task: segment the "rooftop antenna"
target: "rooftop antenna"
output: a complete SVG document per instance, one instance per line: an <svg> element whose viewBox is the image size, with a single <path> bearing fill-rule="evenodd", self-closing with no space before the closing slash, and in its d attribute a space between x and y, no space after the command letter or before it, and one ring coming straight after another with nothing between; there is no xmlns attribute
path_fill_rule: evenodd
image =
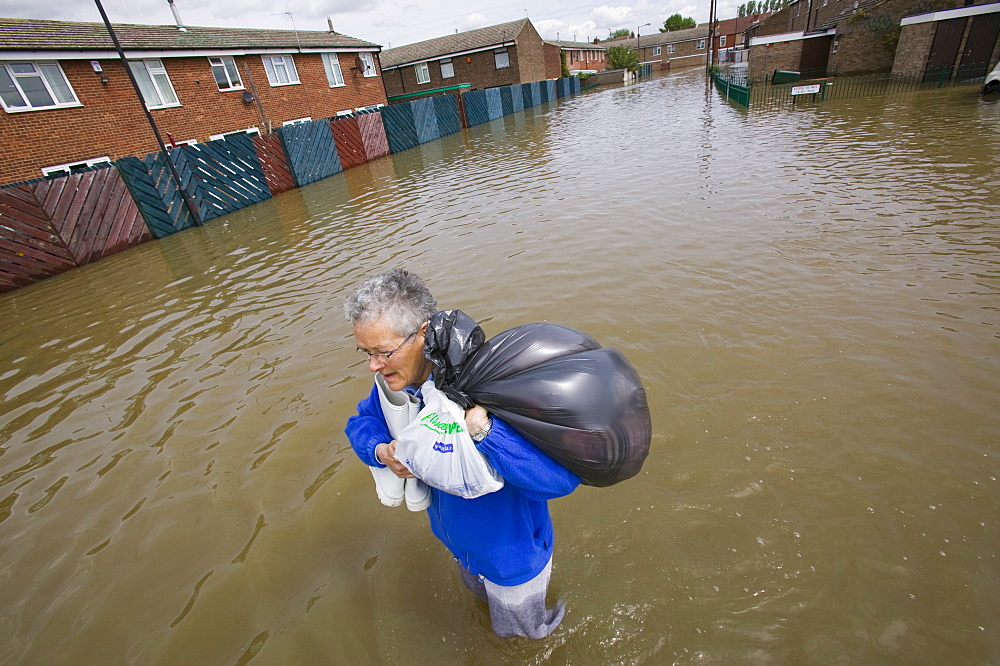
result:
<svg viewBox="0 0 1000 666"><path fill-rule="evenodd" d="M293 15L291 11L284 11L286 12L275 13L270 15L286 15L290 18L298 47L298 48L301 53L301 44L297 30L294 21Z"/></svg>

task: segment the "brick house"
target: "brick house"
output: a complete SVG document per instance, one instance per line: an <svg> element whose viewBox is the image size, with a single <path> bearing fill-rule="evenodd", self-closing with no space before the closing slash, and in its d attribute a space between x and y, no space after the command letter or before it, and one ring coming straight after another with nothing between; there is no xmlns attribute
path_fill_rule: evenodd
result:
<svg viewBox="0 0 1000 666"><path fill-rule="evenodd" d="M470 84L473 90L544 80L561 76L558 64L554 72L549 71L546 61L543 41L528 18L512 22L453 34L400 47L383 50L379 56L387 95L391 98L401 95L433 91L463 83Z"/></svg>
<svg viewBox="0 0 1000 666"><path fill-rule="evenodd" d="M949 54L937 53L938 59L957 62L960 45L976 46L972 56L986 60L996 51L997 32L1000 27L997 4L964 0L796 0L749 31L751 52L748 76L750 80L766 78L776 69L796 71L814 77L896 71L904 67L911 72L921 72L936 63L932 47L939 25L950 31ZM915 15L933 16L942 12L950 18L943 21L930 18L918 24L909 23ZM971 42L965 39L971 30L974 34ZM907 31L907 25L924 25ZM897 53L904 59L896 66Z"/></svg>
<svg viewBox="0 0 1000 666"><path fill-rule="evenodd" d="M561 76L562 59L565 58L565 62L571 76L583 72L596 73L605 69L605 53L607 45L599 42L595 43L549 40L545 40L546 58L546 69L550 74L549 78L557 78ZM556 67L555 74L551 74L552 69L549 62L553 59Z"/></svg>
<svg viewBox="0 0 1000 666"><path fill-rule="evenodd" d="M720 63L733 63L744 62L748 53L745 35L751 28L767 18L771 13L763 13L717 21L712 47L713 62Z"/></svg>
<svg viewBox="0 0 1000 666"><path fill-rule="evenodd" d="M708 51L709 25L705 23L694 28L639 36L639 62L643 64L651 64L665 70L680 67L706 66ZM636 48L636 39L633 34L632 39L623 41L625 46Z"/></svg>
<svg viewBox="0 0 1000 666"><path fill-rule="evenodd" d="M385 105L386 98L378 67L379 45L331 32L115 24L114 28L140 88L144 102L166 143L202 142L233 132L267 132L286 123L328 117L364 107ZM60 173L130 155L141 156L159 149L145 114L103 23L0 18L0 157L0 184Z"/></svg>

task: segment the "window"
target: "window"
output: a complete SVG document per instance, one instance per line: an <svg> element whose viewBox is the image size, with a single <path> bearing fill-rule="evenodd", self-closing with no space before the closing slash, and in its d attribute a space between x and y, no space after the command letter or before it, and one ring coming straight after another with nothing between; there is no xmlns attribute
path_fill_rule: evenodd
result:
<svg viewBox="0 0 1000 666"><path fill-rule="evenodd" d="M494 50L495 62L495 68L497 69L510 68L509 55L507 49L503 48Z"/></svg>
<svg viewBox="0 0 1000 666"><path fill-rule="evenodd" d="M430 80L428 64L426 62L422 62L415 65L414 69L416 74L416 79L418 84L427 84Z"/></svg>
<svg viewBox="0 0 1000 666"><path fill-rule="evenodd" d="M704 49L706 44L706 40L704 39L698 39L697 41L696 48L699 49Z"/></svg>
<svg viewBox="0 0 1000 666"><path fill-rule="evenodd" d="M724 47L726 46L727 36L725 35L721 35L719 39L719 48Z"/></svg>
<svg viewBox="0 0 1000 666"><path fill-rule="evenodd" d="M653 49L653 55L656 56L660 56L661 54L661 47L659 46L654 46Z"/></svg>
<svg viewBox="0 0 1000 666"><path fill-rule="evenodd" d="M214 77L218 85L220 91L244 89L243 85L233 57L210 57L209 60Z"/></svg>
<svg viewBox="0 0 1000 666"><path fill-rule="evenodd" d="M63 176L78 172L99 164L110 163L109 157L106 156L87 160L40 168L44 176Z"/></svg>
<svg viewBox="0 0 1000 666"><path fill-rule="evenodd" d="M254 126L243 130L239 130L212 135L209 138L210 141L215 140L222 139L228 136L233 135L245 134L254 135L259 135L260 131L258 127Z"/></svg>
<svg viewBox="0 0 1000 666"><path fill-rule="evenodd" d="M0 62L0 101L7 112L16 111L76 106L80 104L56 60L44 62Z"/></svg>
<svg viewBox="0 0 1000 666"><path fill-rule="evenodd" d="M135 61L129 61L129 65L138 84L147 108L160 108L180 105L166 71L160 59L146 59Z"/></svg>
<svg viewBox="0 0 1000 666"><path fill-rule="evenodd" d="M272 87L276 86L297 84L300 83L292 56L262 56L263 63L265 68L268 79Z"/></svg>
<svg viewBox="0 0 1000 666"><path fill-rule="evenodd" d="M667 54L671 54L675 53L675 45L673 44L668 44L667 47Z"/></svg>
<svg viewBox="0 0 1000 666"><path fill-rule="evenodd" d="M291 120L282 122L282 126L286 126L302 124L312 122L312 117L304 117L302 118L295 119Z"/></svg>
<svg viewBox="0 0 1000 666"><path fill-rule="evenodd" d="M335 87L344 86L345 84L337 54L333 53L323 53L322 58L328 81L330 87Z"/></svg>
<svg viewBox="0 0 1000 666"><path fill-rule="evenodd" d="M362 63L363 67L363 73L365 77L372 77L377 76L374 59L371 53L359 53L358 56Z"/></svg>
<svg viewBox="0 0 1000 666"><path fill-rule="evenodd" d="M454 72L454 68L453 64L452 59L448 58L440 60L441 77L442 79L451 78L455 76Z"/></svg>
<svg viewBox="0 0 1000 666"><path fill-rule="evenodd" d="M840 36L839 34L834 36L834 39L832 43L831 53L837 53L839 46Z"/></svg>

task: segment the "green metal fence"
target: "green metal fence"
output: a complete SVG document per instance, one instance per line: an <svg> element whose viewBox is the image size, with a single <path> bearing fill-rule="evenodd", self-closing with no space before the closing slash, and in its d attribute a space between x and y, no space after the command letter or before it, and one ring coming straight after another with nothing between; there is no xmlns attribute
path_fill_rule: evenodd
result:
<svg viewBox="0 0 1000 666"><path fill-rule="evenodd" d="M773 84L770 76L747 81L745 68L735 68L712 72L712 78L716 88L723 96L735 103L748 108L776 108L815 104L838 100L876 96L883 96L935 88L971 85L982 85L984 67L982 63L960 67L947 67L911 73L883 73L849 77L845 76L802 79L793 83Z"/></svg>

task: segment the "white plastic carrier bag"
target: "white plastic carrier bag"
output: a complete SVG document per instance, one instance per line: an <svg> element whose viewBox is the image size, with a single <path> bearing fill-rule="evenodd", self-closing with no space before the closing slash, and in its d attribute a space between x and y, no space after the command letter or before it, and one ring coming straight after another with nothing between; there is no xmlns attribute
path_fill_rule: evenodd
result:
<svg viewBox="0 0 1000 666"><path fill-rule="evenodd" d="M411 511L422 511L430 506L431 496L429 487L418 479L404 479L397 477L389 467L369 467L374 479L378 498L384 505L392 507L399 506L405 501L407 508ZM375 383L379 390L380 405L391 436L395 438L419 414L420 404L419 399L402 391L394 391L388 387L383 376L376 372Z"/></svg>
<svg viewBox="0 0 1000 666"><path fill-rule="evenodd" d="M435 387L433 380L428 380L421 388L424 404L416 418L398 434L395 455L413 474L431 486L445 492L467 498L475 498L500 489L505 483L483 454L479 452L466 429L464 410Z"/></svg>

